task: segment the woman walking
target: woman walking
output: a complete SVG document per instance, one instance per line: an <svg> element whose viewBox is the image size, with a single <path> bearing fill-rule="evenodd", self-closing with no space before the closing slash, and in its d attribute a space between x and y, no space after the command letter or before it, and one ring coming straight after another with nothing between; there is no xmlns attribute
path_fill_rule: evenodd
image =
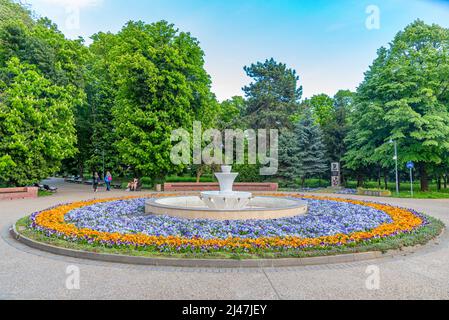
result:
<svg viewBox="0 0 449 320"><path fill-rule="evenodd" d="M112 176L110 172L108 170L107 172L104 179L106 185L106 189L107 191L111 191Z"/></svg>
<svg viewBox="0 0 449 320"><path fill-rule="evenodd" d="M93 180L93 188L94 192L97 192L98 191L98 187L100 179L100 178L97 172L94 172L92 180Z"/></svg>

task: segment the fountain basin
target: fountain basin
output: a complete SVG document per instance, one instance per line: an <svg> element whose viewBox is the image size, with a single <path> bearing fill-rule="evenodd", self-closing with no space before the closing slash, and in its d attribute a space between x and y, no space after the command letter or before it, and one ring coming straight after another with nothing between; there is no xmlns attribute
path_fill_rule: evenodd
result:
<svg viewBox="0 0 449 320"><path fill-rule="evenodd" d="M248 205L252 197L252 193L246 192L236 192L208 191L206 192L202 192L200 199L204 202L207 207L211 209L222 210L240 210Z"/></svg>
<svg viewBox="0 0 449 320"><path fill-rule="evenodd" d="M304 201L273 197L256 197L249 200L247 205L238 210L234 209L210 209L199 196L184 196L182 197L171 197L150 199L146 201L145 208L146 214L159 215L163 215L181 218L190 219L221 220L260 220L277 219L297 216L306 214L308 210L307 202Z"/></svg>

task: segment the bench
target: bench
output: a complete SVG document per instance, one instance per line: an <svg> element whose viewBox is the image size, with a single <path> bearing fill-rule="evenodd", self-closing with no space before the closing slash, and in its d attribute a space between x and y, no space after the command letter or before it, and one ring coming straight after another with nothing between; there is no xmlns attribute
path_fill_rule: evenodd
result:
<svg viewBox="0 0 449 320"><path fill-rule="evenodd" d="M219 183L164 183L164 192L176 192L199 191L219 191ZM278 183L235 183L233 189L235 191L241 191L252 192L250 191L259 192L274 192L278 191Z"/></svg>
<svg viewBox="0 0 449 320"><path fill-rule="evenodd" d="M22 188L1 188L0 191L0 200L9 200L20 199L33 198L37 198L38 196L38 188L36 187L24 187Z"/></svg>

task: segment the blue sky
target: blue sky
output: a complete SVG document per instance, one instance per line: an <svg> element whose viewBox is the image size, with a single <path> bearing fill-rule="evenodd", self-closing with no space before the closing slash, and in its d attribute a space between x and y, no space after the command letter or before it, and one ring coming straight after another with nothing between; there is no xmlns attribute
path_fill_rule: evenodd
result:
<svg viewBox="0 0 449 320"><path fill-rule="evenodd" d="M355 89L363 78L363 74L376 56L377 49L388 44L397 32L418 17L428 23L436 23L449 28L449 1L435 0L21 0L31 5L36 14L51 18L69 38L83 37L87 39L93 34L99 31L117 32L128 20L142 20L149 23L163 19L175 24L181 31L188 31L199 40L206 55L206 68L212 78L214 91L220 101L242 93L241 88L250 82L243 70L243 66L272 57L297 70L306 98L319 93L333 94L340 89ZM380 29L370 29L366 28L367 9L371 5L378 6L380 14Z"/></svg>

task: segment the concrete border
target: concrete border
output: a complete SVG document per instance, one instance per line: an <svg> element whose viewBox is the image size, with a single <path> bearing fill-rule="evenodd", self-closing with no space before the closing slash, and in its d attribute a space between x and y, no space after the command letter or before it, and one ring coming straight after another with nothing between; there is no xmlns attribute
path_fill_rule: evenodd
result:
<svg viewBox="0 0 449 320"><path fill-rule="evenodd" d="M10 229L10 235L16 240L32 248L58 255L81 259L93 260L97 261L137 265L158 266L175 267L198 268L260 268L283 267L291 267L332 264L357 262L391 257L404 256L411 254L418 250L438 242L439 238L445 233L445 229L434 239L425 245L420 245L412 247L405 247L399 250L391 250L384 253L377 251L348 254L341 255L300 258L262 259L233 260L231 259L186 259L164 258L156 258L97 253L70 249L50 245L35 241L24 236L19 233L16 228L16 223Z"/></svg>

